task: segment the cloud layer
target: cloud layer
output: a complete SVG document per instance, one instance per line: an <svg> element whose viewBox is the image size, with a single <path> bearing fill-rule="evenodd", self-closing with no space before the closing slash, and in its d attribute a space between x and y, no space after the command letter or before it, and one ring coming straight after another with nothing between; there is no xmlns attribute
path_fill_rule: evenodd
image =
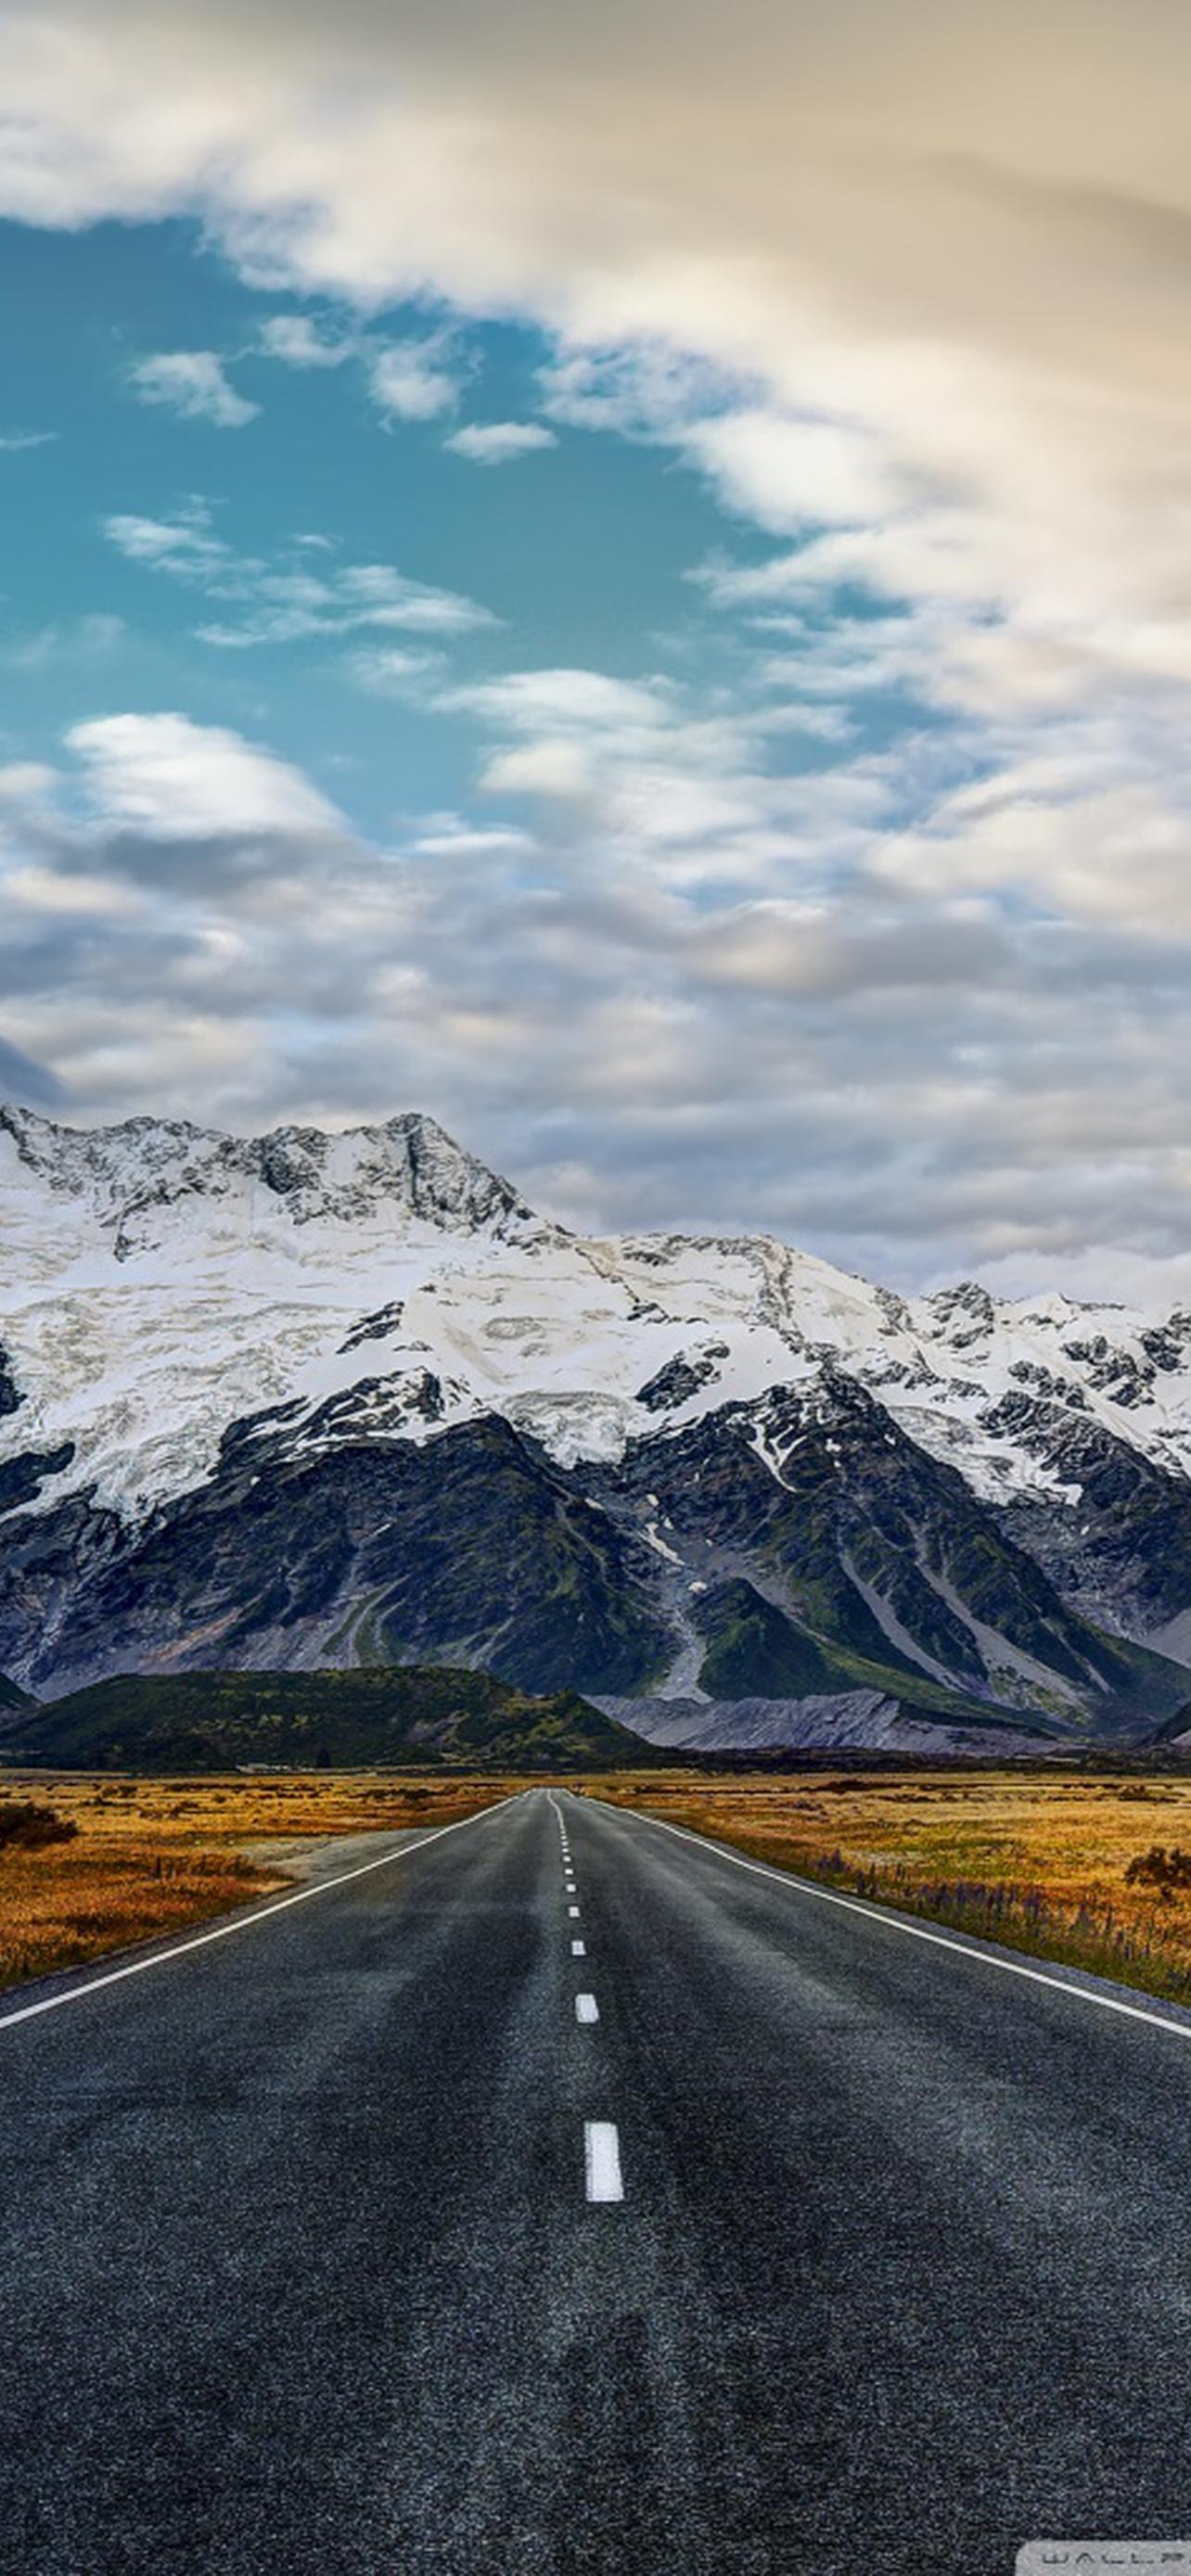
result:
<svg viewBox="0 0 1191 2576"><path fill-rule="evenodd" d="M0 208L45 225L192 211L250 282L313 300L267 322L262 352L289 369L354 367L382 420L435 423L461 457L490 465L578 431L634 441L701 478L723 509L723 545L691 574L733 676L695 687L642 652L639 678L527 668L463 684L435 656L486 612L387 565L237 556L203 509L109 521L123 556L194 591L213 648L343 637L365 685L474 724L480 739L474 810L378 852L262 749L174 714L98 716L73 734L54 788L27 799L8 851L25 968L4 1027L87 1102L201 1091L215 1114L433 1104L582 1214L766 1221L905 1271L965 1257L1046 1263L1110 1241L1173 1255L1187 1238L1190 1071L1179 1003L1191 926L1191 171L1181 127L1191 73L1191 19L1166 0L1011 0L982 17L936 0L748 0L735 12L614 0L593 19L516 0L504 11L248 0L164 13L139 0L63 0L52 15L17 6L0 34L6 137ZM540 422L458 423L467 316L524 318L549 336ZM254 411L211 351L157 354L135 371L143 398L233 428ZM118 954L125 985L114 1036L99 973ZM383 308L420 299L426 328L394 334Z"/></svg>
<svg viewBox="0 0 1191 2576"><path fill-rule="evenodd" d="M320 791L261 745L177 715L99 717L74 729L57 769L0 771L0 875L8 934L0 970L0 1019L26 1067L56 1067L64 1098L123 1112L148 1104L247 1125L294 1112L334 1119L427 1100L554 1207L582 1222L771 1227L902 1279L949 1267L971 1251L1010 1279L1068 1267L1087 1243L1125 1242L1160 1266L1180 1255L1188 1183L1187 935L1122 951L1093 920L1016 926L978 893L919 888L909 871L881 874L902 782L885 762L804 781L795 813L789 783L764 776L751 734L686 706L673 689L562 671L514 674L485 697L494 814L485 827L443 814L382 849L364 842ZM501 820L502 774L518 762L533 820ZM798 897L785 892L792 832L814 858Z"/></svg>

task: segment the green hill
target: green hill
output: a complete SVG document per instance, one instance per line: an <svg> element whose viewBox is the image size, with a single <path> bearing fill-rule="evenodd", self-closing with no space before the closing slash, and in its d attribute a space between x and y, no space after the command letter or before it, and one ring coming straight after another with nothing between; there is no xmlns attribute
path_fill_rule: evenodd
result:
<svg viewBox="0 0 1191 2576"><path fill-rule="evenodd" d="M571 1692L536 1697L484 1673L452 1668L392 1668L301 1672L203 1672L113 1677L30 1711L19 1731L19 1757L54 1767L153 1773L228 1770L247 1765L347 1768L370 1765L559 1771L647 1763L658 1758L648 1744ZM14 1759L17 1729L7 1729Z"/></svg>

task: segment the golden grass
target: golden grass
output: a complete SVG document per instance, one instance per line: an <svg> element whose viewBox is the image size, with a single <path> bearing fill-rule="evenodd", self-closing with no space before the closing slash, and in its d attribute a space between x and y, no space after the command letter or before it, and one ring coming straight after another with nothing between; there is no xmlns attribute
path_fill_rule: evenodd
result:
<svg viewBox="0 0 1191 2576"><path fill-rule="evenodd" d="M301 1838L444 1824L480 1810L520 1781L365 1774L136 1780L15 1771L0 1776L0 1804L31 1797L79 1829L76 1838L26 1851L0 1848L0 1987L83 1963L104 1953L220 1915L286 1882L293 1843Z"/></svg>
<svg viewBox="0 0 1191 2576"><path fill-rule="evenodd" d="M573 1783L616 1803L651 1811L825 1883L1179 2000L1191 2001L1191 1887L1126 1878L1127 1868L1157 1847L1191 1853L1191 1777L1038 1772L833 1773L826 1765L820 1774L720 1776L688 1772L620 1773ZM33 1797L79 1828L76 1839L34 1851L0 1851L0 1985L80 1964L111 1950L215 1916L285 1883L309 1839L451 1823L526 1785L524 1778L366 1772L134 1780L44 1773L0 1774L0 1801Z"/></svg>
<svg viewBox="0 0 1191 2576"><path fill-rule="evenodd" d="M1170 1852L1191 1853L1191 1779L1187 1775L1132 1777L1058 1773L834 1773L825 1765L822 1773L791 1776L658 1774L599 1782L599 1795L656 1813L797 1872L1037 1955L1058 1959L1173 1999L1191 2002L1191 1889L1171 1883ZM1146 1860L1157 1845L1167 1854L1167 1872L1129 1880L1129 1863Z"/></svg>

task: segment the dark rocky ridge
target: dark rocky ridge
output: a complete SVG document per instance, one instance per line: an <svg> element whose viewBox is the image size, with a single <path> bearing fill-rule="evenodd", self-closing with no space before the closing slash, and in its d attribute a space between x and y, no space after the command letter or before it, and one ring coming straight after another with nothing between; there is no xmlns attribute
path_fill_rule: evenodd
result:
<svg viewBox="0 0 1191 2576"><path fill-rule="evenodd" d="M406 1767L554 1771L632 1765L652 1758L640 1739L575 1694L530 1695L485 1674L458 1670L410 1669L401 1671L233 1672L201 1670L182 1675L121 1675L39 1708L27 1702L10 1716L0 1736L0 1752L56 1767L160 1773L230 1770L239 1767Z"/></svg>
<svg viewBox="0 0 1191 2576"><path fill-rule="evenodd" d="M1178 1311L1161 1324L1060 1299L1007 1307L973 1281L919 1300L892 1295L764 1238L581 1238L538 1218L512 1187L416 1114L334 1136L296 1126L248 1139L146 1118L87 1133L10 1109L0 1113L0 1197L13 1255L0 1361L0 1663L38 1691L88 1684L134 1662L147 1670L485 1667L520 1689L595 1692L619 1705L737 1708L892 1707L926 1726L1017 1723L1079 1738L1145 1733L1186 1703L1191 1685L1191 1318Z"/></svg>
<svg viewBox="0 0 1191 2576"><path fill-rule="evenodd" d="M597 1693L622 1707L672 1689L676 1660L689 1657L689 1683L715 1703L873 1693L940 1725L1010 1718L1076 1734L1142 1730L1188 1698L1187 1672L1106 1633L1065 1602L1044 1571L951 1470L915 1447L876 1400L846 1381L806 1393L776 1389L761 1414L727 1406L686 1430L633 1442L619 1468L559 1468L536 1443L494 1415L423 1440L341 1437L320 1451L293 1445L284 1404L228 1432L216 1476L131 1530L81 1495L51 1510L7 1512L0 1577L0 1665L32 1689L59 1691L104 1677L114 1662L148 1671L442 1663L488 1669L522 1690ZM781 1471L780 1481L757 1449L759 1431ZM664 1555L648 1536L664 1525Z"/></svg>

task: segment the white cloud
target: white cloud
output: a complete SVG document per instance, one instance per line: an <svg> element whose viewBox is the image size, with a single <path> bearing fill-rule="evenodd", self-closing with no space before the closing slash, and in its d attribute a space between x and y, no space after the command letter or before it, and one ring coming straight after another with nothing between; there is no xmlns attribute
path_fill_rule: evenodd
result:
<svg viewBox="0 0 1191 2576"><path fill-rule="evenodd" d="M545 416L660 445L775 547L708 575L734 677L720 698L602 675L522 674L451 703L481 727L486 793L520 800L534 850L378 864L345 835L325 862L336 927L287 919L284 864L223 896L235 918L174 920L167 1009L157 947L102 952L114 1000L99 995L97 950L24 949L18 1042L111 1099L176 1085L244 1110L430 1097L527 1174L554 1169L603 1212L760 1218L883 1258L928 1236L1006 1260L1127 1232L1161 1258L1188 1220L1185 1047L1191 552L1191 175L1178 111L1191 83L1191 18L1160 0L1005 0L998 11L957 11L944 0L743 0L742 9L559 11L305 6L149 11L140 0L16 0L0 33L6 124L0 210L53 224L186 213L256 282L348 313L342 330L295 312L271 349L287 365L356 364L390 418L438 419L455 399L468 318L528 319L551 338ZM484 613L378 567L239 558L209 521L183 514L117 522L125 553L194 589L224 645L334 634L383 652L385 633L461 634ZM453 322L393 344L370 319L404 298ZM36 864L97 865L93 834ZM810 747L806 776L779 773L800 724ZM171 840L171 901L187 854Z"/></svg>
<svg viewBox="0 0 1191 2576"><path fill-rule="evenodd" d="M355 354L358 343L353 335L326 334L305 314L288 313L269 318L261 328L261 345L264 354L297 369L335 369Z"/></svg>
<svg viewBox="0 0 1191 2576"><path fill-rule="evenodd" d="M1191 937L1191 767L1181 738L1173 734L1161 789L1140 768L1127 742L1079 727L1066 744L1060 733L1052 749L954 790L917 826L888 839L873 851L869 864L873 880L929 897L967 891L1027 899L1035 909L1144 937Z"/></svg>
<svg viewBox="0 0 1191 2576"><path fill-rule="evenodd" d="M428 814L382 855L367 846L311 780L256 741L176 715L107 715L72 732L59 775L12 764L0 838L0 1012L11 1044L58 1076L87 1114L118 1114L144 1103L246 1126L285 1116L348 1118L425 1100L547 1202L600 1223L770 1226L894 1278L982 1258L1054 1272L1072 1250L1125 1229L1142 1257L1163 1263L1185 1240L1191 1076L1181 1042L1191 930L1125 946L1099 923L1023 918L978 887L880 877L883 811L903 797L906 778L875 763L864 801L850 767L793 785L748 768L749 740L680 693L603 674L519 673L486 717L514 760L569 749L590 759L590 801L579 807L539 796L530 825ZM939 837L960 845L976 807L955 786L932 801ZM684 791L704 864L688 876L674 834ZM1077 761L1070 743L1049 786L1056 795Z"/></svg>
<svg viewBox="0 0 1191 2576"><path fill-rule="evenodd" d="M225 649L242 649L352 633L365 628L405 630L442 638L454 637L496 624L491 612L463 595L412 579L388 564L341 564L327 541L301 535L292 558L275 560L239 555L215 530L209 508L196 500L172 522L118 513L104 521L104 533L126 558L169 576L236 611L233 617L205 621L196 631L203 642Z"/></svg>
<svg viewBox="0 0 1191 2576"><path fill-rule="evenodd" d="M579 742L563 738L547 739L493 753L482 769L479 784L484 793L586 803L593 801L598 791L598 774L590 751Z"/></svg>
<svg viewBox="0 0 1191 2576"><path fill-rule="evenodd" d="M128 559L170 571L180 577L205 583L214 578L233 560L230 548L212 530L210 515L203 504L195 502L173 521L162 521L138 514L123 513L110 515L103 524L105 534Z"/></svg>
<svg viewBox="0 0 1191 2576"><path fill-rule="evenodd" d="M178 713L144 716L126 714L93 720L73 728L66 741L83 765L87 798L98 820L170 842L229 836L240 839L259 834L325 834L343 829L335 808L295 769L226 729L197 725Z"/></svg>
<svg viewBox="0 0 1191 2576"><path fill-rule="evenodd" d="M557 340L551 412L639 435L670 437L731 505L771 527L854 526L860 544L818 559L818 578L874 581L881 593L996 617L1005 649L958 655L950 672L955 699L981 708L1062 668L1068 694L1094 694L1107 670L1188 672L1183 601L1191 571L1191 381L1183 364L1191 297L1181 246L1191 215L1191 177L1170 140L1170 106L1191 80L1191 29L1163 0L1141 0L1143 36L1124 0L1104 0L1082 27L1075 81L1066 0L1012 0L986 21L919 0L892 14L874 1L748 1L735 37L703 7L676 32L662 0L582 28L519 6L496 27L471 8L457 27L417 5L394 18L356 0L327 20L304 8L280 21L269 0L150 18L134 0L66 0L48 17L25 2L6 13L0 60L9 120L0 206L24 218L73 225L97 217L194 212L250 277L369 312L407 296L466 315L528 315ZM440 333L387 344L357 322L342 333L300 311L269 324L274 354L304 366L360 355L389 417L435 418L457 392L457 355ZM783 109L791 98L812 149L793 148ZM605 84L635 112L592 115Z"/></svg>
<svg viewBox="0 0 1191 2576"><path fill-rule="evenodd" d="M634 682L591 670L546 667L440 691L434 703L447 711L472 713L494 740L478 781L484 794L525 798L570 811L561 824L572 867L577 849L592 863L600 852L652 883L687 887L766 886L791 871L816 877L860 855L872 825L893 811L893 787L878 761L794 776L770 772L759 757L766 726L739 707L731 714L709 713L663 676Z"/></svg>
<svg viewBox="0 0 1191 2576"><path fill-rule="evenodd" d="M240 428L258 416L260 407L239 394L229 382L219 355L210 351L160 353L137 363L130 371L130 381L142 401L170 408L181 417L206 420L221 428Z"/></svg>
<svg viewBox="0 0 1191 2576"><path fill-rule="evenodd" d="M444 666L444 658L439 652L411 650L400 647L377 647L362 650L350 656L349 669L359 685L374 694L402 699L424 699L428 684L437 680Z"/></svg>
<svg viewBox="0 0 1191 2576"><path fill-rule="evenodd" d="M634 329L623 342L599 347L562 342L540 374L541 404L550 417L568 425L605 432L648 443L663 437L678 445L685 430L735 404L742 408L762 391L762 381L751 369L738 378L695 348L680 346L664 335L645 335Z"/></svg>
<svg viewBox="0 0 1191 2576"><path fill-rule="evenodd" d="M665 720L672 694L666 682L633 683L588 669L548 668L515 672L453 692L451 704L520 731L538 732L548 727L575 727L587 730L652 729Z"/></svg>
<svg viewBox="0 0 1191 2576"><path fill-rule="evenodd" d="M89 916L102 920L129 922L144 910L131 889L120 880L95 873L68 872L45 866L31 865L8 868L3 877L4 900L27 915L64 916L77 920Z"/></svg>
<svg viewBox="0 0 1191 2576"><path fill-rule="evenodd" d="M0 765L0 803L22 806L39 804L54 788L56 772L46 764L32 761L19 761Z"/></svg>
<svg viewBox="0 0 1191 2576"><path fill-rule="evenodd" d="M523 455L554 447L557 443L555 434L544 423L506 421L484 424L468 424L443 441L447 448L474 463L487 466L495 466L515 459Z"/></svg>
<svg viewBox="0 0 1191 2576"><path fill-rule="evenodd" d="M774 532L783 533L818 522L849 525L884 518L904 504L907 492L873 434L845 421L799 417L770 410L734 411L689 425L682 434L682 451L714 480L728 506Z"/></svg>
<svg viewBox="0 0 1191 2576"><path fill-rule="evenodd" d="M38 448L44 445L56 442L59 434L55 431L11 431L6 433L0 433L0 453L16 453Z"/></svg>
<svg viewBox="0 0 1191 2576"><path fill-rule="evenodd" d="M382 564L346 566L339 577L338 596L344 607L347 622L409 629L427 634L454 635L494 623L491 613L461 595L413 580Z"/></svg>
<svg viewBox="0 0 1191 2576"><path fill-rule="evenodd" d="M362 369L369 398L387 424L395 420L414 422L435 419L455 406L464 372L455 336L443 329L427 335L390 339L360 330L325 328L302 312L272 316L261 329L262 353L298 370L333 369L355 360Z"/></svg>
<svg viewBox="0 0 1191 2576"><path fill-rule="evenodd" d="M460 379L457 367L450 362L447 343L441 335L422 341L410 339L377 345L368 360L368 380L373 401L385 418L416 422L433 419L452 408L458 396Z"/></svg>

